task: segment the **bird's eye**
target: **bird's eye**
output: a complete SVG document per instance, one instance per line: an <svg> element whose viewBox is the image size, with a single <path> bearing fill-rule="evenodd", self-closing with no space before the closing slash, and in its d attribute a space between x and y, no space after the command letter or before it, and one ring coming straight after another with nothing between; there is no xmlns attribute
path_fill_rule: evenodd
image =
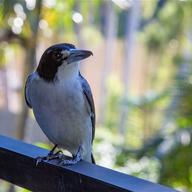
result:
<svg viewBox="0 0 192 192"><path fill-rule="evenodd" d="M57 58L61 57L61 54L60 53L56 53L55 57L56 55L56 59Z"/></svg>

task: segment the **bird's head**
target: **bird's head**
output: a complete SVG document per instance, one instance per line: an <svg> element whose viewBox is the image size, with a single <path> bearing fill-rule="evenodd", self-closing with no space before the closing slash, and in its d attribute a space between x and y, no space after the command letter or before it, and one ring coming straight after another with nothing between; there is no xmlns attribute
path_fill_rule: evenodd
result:
<svg viewBox="0 0 192 192"><path fill-rule="evenodd" d="M73 64L77 64L79 61L84 59L90 56L91 55L93 55L91 51L85 50L76 49L74 45L66 43L62 43L64 44L57 44L52 46L47 49L46 49L41 58L39 64L37 68L37 71L40 77L47 81L53 81L59 68L63 67L61 68L64 70Z"/></svg>

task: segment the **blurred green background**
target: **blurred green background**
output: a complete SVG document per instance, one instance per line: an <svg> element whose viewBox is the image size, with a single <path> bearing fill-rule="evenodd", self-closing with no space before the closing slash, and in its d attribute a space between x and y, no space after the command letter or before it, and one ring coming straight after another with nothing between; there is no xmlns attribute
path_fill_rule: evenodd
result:
<svg viewBox="0 0 192 192"><path fill-rule="evenodd" d="M192 53L192 0L64 0L0 0L0 134L22 139L30 143L43 145L49 143L35 121L32 113L26 106L23 94L24 83L28 74L35 69L44 50L49 46L55 43L67 42L75 44L77 47L92 50L95 56L88 59L81 65L82 74L87 78L91 85L95 101L97 116L96 137L94 143L94 152L97 164L155 182L167 185L185 192L192 192ZM0 180L0 191L25 191L22 189L16 188Z"/></svg>

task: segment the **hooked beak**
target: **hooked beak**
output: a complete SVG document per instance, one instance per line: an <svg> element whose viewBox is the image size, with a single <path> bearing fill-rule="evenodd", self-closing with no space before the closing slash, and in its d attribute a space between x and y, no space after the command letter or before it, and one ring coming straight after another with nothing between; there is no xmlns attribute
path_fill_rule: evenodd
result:
<svg viewBox="0 0 192 192"><path fill-rule="evenodd" d="M90 56L94 54L90 51L88 50L71 49L70 48L68 59L67 57L67 62L70 63L76 62L84 59L89 57Z"/></svg>

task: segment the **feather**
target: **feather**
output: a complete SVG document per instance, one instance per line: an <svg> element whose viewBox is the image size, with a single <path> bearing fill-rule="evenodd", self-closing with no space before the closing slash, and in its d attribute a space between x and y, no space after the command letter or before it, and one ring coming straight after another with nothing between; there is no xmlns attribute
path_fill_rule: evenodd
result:
<svg viewBox="0 0 192 192"><path fill-rule="evenodd" d="M32 108L32 105L30 104L29 93L29 85L31 82L33 78L33 73L29 75L26 82L24 92L25 96L25 100L28 107L31 108Z"/></svg>
<svg viewBox="0 0 192 192"><path fill-rule="evenodd" d="M83 92L84 94L90 109L90 115L92 123L92 143L95 135L95 111L94 102L92 94L91 89L86 79L79 73L80 78L82 85Z"/></svg>

